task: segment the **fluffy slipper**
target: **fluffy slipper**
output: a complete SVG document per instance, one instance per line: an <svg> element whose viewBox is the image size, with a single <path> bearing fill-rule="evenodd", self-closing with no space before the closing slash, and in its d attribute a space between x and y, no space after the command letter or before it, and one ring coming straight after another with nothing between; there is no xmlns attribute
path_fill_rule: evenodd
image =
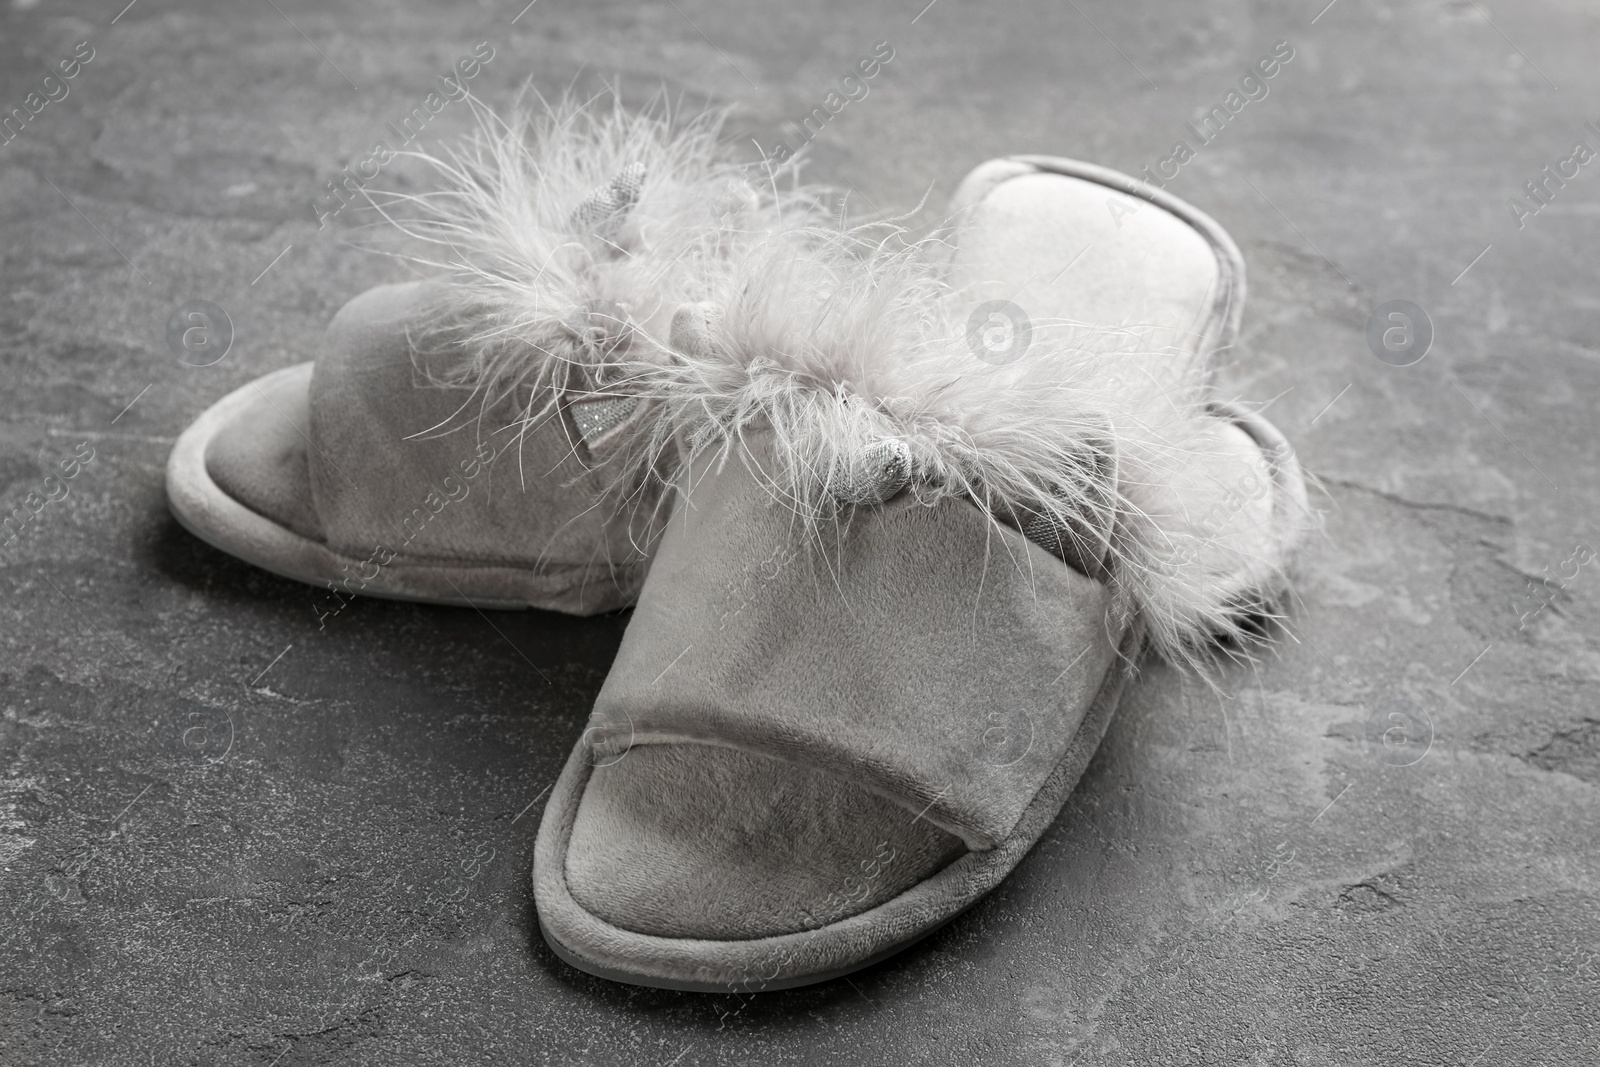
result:
<svg viewBox="0 0 1600 1067"><path fill-rule="evenodd" d="M691 458L677 480L681 496L592 719L551 794L535 848L534 885L542 932L556 953L583 971L634 984L723 992L807 985L864 967L923 938L997 886L1055 818L1094 751L1147 642L1181 663L1197 664L1218 639L1240 638L1279 593L1304 493L1295 460L1264 420L1210 403L1210 353L1231 340L1244 283L1233 245L1196 211L1128 179L1063 161L986 164L962 188L950 276L941 284L903 255L881 254L865 263L773 254L721 308L682 308L673 335L682 357L648 386ZM1080 286L1068 271L1088 240L1117 238L1094 228L1109 196L1134 197L1142 230L1105 249L1098 269L1121 272ZM1008 337L990 338L986 304L1023 308Z"/></svg>
<svg viewBox="0 0 1600 1067"><path fill-rule="evenodd" d="M335 316L314 359L255 380L218 401L183 433L168 460L167 489L172 512L191 532L218 548L281 575L347 593L495 607L535 606L586 615L630 604L645 573L650 531L637 517L654 515L649 479L626 485L598 471L625 451L645 405L615 381L615 364L658 358L673 311L684 301L704 299L742 246L815 208L803 191L779 194L773 176L730 162L717 140L720 117L711 113L682 125L657 109L640 115L568 106L536 118L520 113L507 124L482 111L483 131L464 151L425 159L442 179L440 192L393 197L378 204L424 252L409 257L437 278L377 288L355 298Z"/></svg>

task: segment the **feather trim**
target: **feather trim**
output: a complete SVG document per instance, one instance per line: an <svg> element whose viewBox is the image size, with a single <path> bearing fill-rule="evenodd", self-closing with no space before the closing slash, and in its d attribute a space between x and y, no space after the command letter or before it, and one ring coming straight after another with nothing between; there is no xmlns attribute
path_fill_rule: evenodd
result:
<svg viewBox="0 0 1600 1067"><path fill-rule="evenodd" d="M1119 613L1142 612L1159 652L1179 664L1201 666L1210 647L1247 648L1253 622L1285 585L1278 559L1243 561L1214 513L1208 527L1200 514L1238 464L1221 456L1215 438L1224 423L1211 411L1204 363L1183 353L1168 352L1171 375L1133 377L1120 371L1141 348L1139 330L1095 330L1070 322L1034 322L1024 356L1000 366L985 361L964 317L970 303L940 280L936 243L873 245L866 231L815 230L748 248L709 306L681 310L672 355L629 365L628 378L660 411L632 448L635 461L657 464L678 449L750 460L750 434L768 434L778 462L756 472L816 544L830 543L821 526L849 521L850 509L905 490L925 505L956 496L971 502L993 521L1021 529L1040 544L1062 543L1058 555L1111 584Z"/></svg>
<svg viewBox="0 0 1600 1067"><path fill-rule="evenodd" d="M422 157L441 180L438 192L390 197L379 206L415 212L397 223L435 250L416 262L452 273L455 282L416 330L416 349L441 383L474 386L480 416L509 403L508 429L523 434L567 401L639 397L638 417L605 426L615 507L664 507L668 498L654 491L685 456L709 452L750 461L749 434L770 433L778 465L756 472L816 544L826 544L822 526L849 521L851 509L905 491L926 504L959 497L1112 585L1116 612L1144 614L1154 645L1173 662L1199 667L1212 647L1246 648L1286 585L1282 558L1308 517L1301 509L1273 527L1276 553L1233 537L1226 505L1239 456L1221 447L1203 359L1167 351L1170 374L1131 374L1129 355L1151 355L1138 329L1098 330L1066 321L1032 322L1022 358L999 365L984 360L964 299L940 280L938 244L875 240L882 228L843 231L825 226L821 198L793 175L734 163L717 140L724 113L709 111L680 122L662 100L631 114L614 98L609 108L569 101L499 119L478 103L479 133L461 149Z"/></svg>
<svg viewBox="0 0 1600 1067"><path fill-rule="evenodd" d="M430 169L436 188L420 194L380 193L373 201L405 236L422 241L426 251L405 256L430 273L448 272L452 282L413 327L413 347L423 374L438 384L473 387L480 422L495 411L492 431L524 434L571 399L617 397L619 364L653 357L680 303L705 299L742 246L821 217L820 198L797 183L794 169L738 163L719 137L726 113L715 109L681 117L659 93L641 110L629 111L614 90L604 99L529 106L522 100L504 119L473 99L479 128L461 147L410 154Z"/></svg>

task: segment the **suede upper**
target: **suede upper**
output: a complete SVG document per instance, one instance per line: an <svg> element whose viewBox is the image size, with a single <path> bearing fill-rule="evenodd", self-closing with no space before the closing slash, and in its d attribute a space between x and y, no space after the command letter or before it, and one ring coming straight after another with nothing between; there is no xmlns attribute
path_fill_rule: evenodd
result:
<svg viewBox="0 0 1600 1067"><path fill-rule="evenodd" d="M888 900L966 852L961 841L892 801L830 773L729 748L688 744L651 744L634 746L623 759L596 766L577 812L573 834L583 846L569 853L565 876L574 898L592 913L621 928L656 936L717 939L766 937L824 926Z"/></svg>
<svg viewBox="0 0 1600 1067"><path fill-rule="evenodd" d="M591 718L590 741L601 755L630 745L687 741L727 746L828 771L900 803L980 850L1007 836L1065 749L1112 659L1121 628L1108 619L1110 591L959 500L923 508L907 493L880 507L854 509L848 532L819 545L794 544L791 517L737 455L719 466L702 457L684 477L683 497L663 539L635 615ZM752 439L752 465L763 461L759 437Z"/></svg>
<svg viewBox="0 0 1600 1067"><path fill-rule="evenodd" d="M545 420L517 440L504 407L490 411L480 426L474 390L430 384L413 360L408 328L444 280L378 287L349 302L333 320L312 380L309 464L313 496L331 548L349 554L368 554L380 543L419 557L477 561L578 563L634 557L624 521L595 506L603 486L566 414ZM473 477L485 454L498 459Z"/></svg>
<svg viewBox="0 0 1600 1067"><path fill-rule="evenodd" d="M643 578L659 486L645 485L624 503L603 494L613 484L605 460L643 411L634 398L557 390L540 398L550 405L541 417L525 419L528 389L482 404L486 389L446 386L428 359L455 360L457 352L426 356L415 342L417 330L451 281L382 285L349 301L330 323L317 361L288 367L248 383L214 404L179 439L168 462L168 495L175 513L197 536L257 565L337 592L506 607L529 604L586 615L630 604Z"/></svg>

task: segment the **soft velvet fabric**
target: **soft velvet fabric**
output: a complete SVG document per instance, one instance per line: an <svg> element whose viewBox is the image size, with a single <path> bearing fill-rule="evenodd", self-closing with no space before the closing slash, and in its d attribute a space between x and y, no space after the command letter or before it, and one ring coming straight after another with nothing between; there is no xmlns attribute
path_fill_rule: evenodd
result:
<svg viewBox="0 0 1600 1067"><path fill-rule="evenodd" d="M884 506L858 508L847 536L814 549L798 541L787 511L738 459L714 473L704 458L683 478L685 507L666 533L631 627L596 706L587 735L596 769L579 807L565 876L579 904L620 928L663 937L751 938L819 927L867 910L936 872L970 847L991 848L1009 833L1070 744L1113 655L1105 589L1006 529L991 526L966 502L922 508L908 494Z"/></svg>
<svg viewBox="0 0 1600 1067"><path fill-rule="evenodd" d="M855 964L915 938L994 885L1059 807L1093 749L1139 650L1139 633L1108 617L1107 590L962 501L924 508L908 495L855 512L847 532L815 553L797 540L787 512L740 459L718 465L704 458L683 474L680 501L588 729L547 807L536 863L537 900L550 937L591 964L692 988L780 985Z"/></svg>
<svg viewBox="0 0 1600 1067"><path fill-rule="evenodd" d="M515 443L513 432L498 432L510 419L506 407L494 409L479 427L472 391L429 385L413 361L408 328L443 280L376 287L346 304L331 322L312 382L310 472L316 508L332 549L363 558L381 543L413 557L482 562L580 564L638 558L628 541L626 520L597 505L603 486L567 417L550 418ZM469 479L481 447L496 457L490 468Z"/></svg>
<svg viewBox="0 0 1600 1067"><path fill-rule="evenodd" d="M517 441L508 404L493 407L479 423L479 402L470 388L443 388L427 378L410 338L445 280L377 287L347 303L330 324L318 359L250 382L213 405L181 436L168 465L168 496L181 521L209 543L279 574L332 589L335 596L358 594L504 607L529 605L584 615L631 604L647 568L655 490L634 495L630 513L601 496L607 476L596 469L603 457L581 439L570 404ZM607 442L629 432L612 427ZM331 600L318 614L336 609L341 600ZM448 362L450 352L427 357Z"/></svg>
<svg viewBox="0 0 1600 1067"><path fill-rule="evenodd" d="M1136 619L1121 640L1119 655L1087 709L1076 735L1019 820L1012 835L990 851L961 853L897 895L821 927L799 926L794 932L760 937L720 936L660 936L621 926L590 910L575 897L568 870L588 863L579 857L596 848L599 834L628 839L617 823L607 821L578 832L578 816L600 771L587 738L578 740L546 805L535 849L534 888L541 929L555 950L587 971L623 981L690 990L741 994L803 985L846 973L898 952L957 916L1003 880L1056 818L1102 738L1142 647L1142 629ZM703 777L648 776L645 780L659 791L636 798L639 804L674 807ZM705 887L725 877L723 867L700 867L700 883ZM634 826L649 826L650 816L634 810L627 821ZM636 753L613 765L620 775ZM760 903L761 897L741 897L734 905ZM690 913L697 907L679 897L677 906ZM642 864L635 881L649 877ZM694 893L692 882L682 892Z"/></svg>
<svg viewBox="0 0 1600 1067"><path fill-rule="evenodd" d="M965 851L961 841L891 801L825 772L728 748L651 743L634 747L620 761L597 765L583 796L573 831L576 846L568 854L566 876L573 897L591 913L620 928L658 936L739 939L771 936L821 927L883 903L948 864Z"/></svg>
<svg viewBox="0 0 1600 1067"><path fill-rule="evenodd" d="M688 741L727 746L824 770L894 800L979 849L991 848L1008 833L1068 744L1115 651L1108 591L961 500L924 508L908 492L880 507L854 509L848 534L816 544L797 543L790 514L749 468L771 463L758 437L749 464L734 457L711 475L714 461L701 458L682 481L680 509L665 534L627 635L593 712L591 737L597 748Z"/></svg>

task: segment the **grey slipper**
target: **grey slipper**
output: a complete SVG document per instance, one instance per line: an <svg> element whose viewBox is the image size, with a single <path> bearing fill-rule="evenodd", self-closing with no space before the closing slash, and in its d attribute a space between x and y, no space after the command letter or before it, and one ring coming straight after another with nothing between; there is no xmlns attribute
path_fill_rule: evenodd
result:
<svg viewBox="0 0 1600 1067"><path fill-rule="evenodd" d="M645 561L625 513L595 507L605 487L595 468L608 441L620 440L639 407L637 398L575 395L558 403L554 416L512 434L475 423L477 390L430 383L414 361L413 335L450 283L436 281L380 286L350 301L331 321L318 360L286 368L236 389L205 412L179 437L167 465L170 508L186 528L213 546L280 575L351 594L495 607L537 606L581 614L610 610L630 602L643 578Z"/></svg>
<svg viewBox="0 0 1600 1067"><path fill-rule="evenodd" d="M544 938L577 969L626 983L715 992L778 989L826 980L874 963L925 937L995 888L1053 822L1092 755L1146 644L1184 661L1211 635L1237 635L1280 591L1304 493L1294 456L1264 419L1203 397L1211 352L1232 340L1244 281L1234 246L1197 211L1121 176L1067 161L1033 159L984 165L961 188L950 317L938 331L956 342L873 325L898 298L878 282L826 281L823 306L773 330L772 311L729 306L720 343L698 345L680 412L712 412L688 433L697 455L678 478L680 496L611 673L543 813L532 878ZM1032 347L1023 360L994 360L981 321L963 352L965 310L999 300L1023 307ZM1133 195L1145 227L1126 250L1097 221L1108 197ZM1083 246L1103 240L1110 276L1080 288L1066 271ZM780 303L807 290L764 276L760 288ZM902 305L927 311L911 282Z"/></svg>
<svg viewBox="0 0 1600 1067"><path fill-rule="evenodd" d="M398 196L383 206L421 212L395 221L432 252L414 259L450 273L426 282L381 286L350 301L333 319L315 359L247 383L206 410L177 441L167 468L167 495L176 518L204 541L261 567L335 592L503 608L533 606L587 615L631 604L644 575L656 506L646 482L630 487L599 468L617 465L643 409L638 398L616 387L612 370L620 361L658 358L674 309L705 291L746 242L816 209L805 190L765 193L766 176L728 160L712 114L684 123L660 113L631 114L584 104L539 117L488 118L480 138L435 164L445 188L420 197Z"/></svg>

